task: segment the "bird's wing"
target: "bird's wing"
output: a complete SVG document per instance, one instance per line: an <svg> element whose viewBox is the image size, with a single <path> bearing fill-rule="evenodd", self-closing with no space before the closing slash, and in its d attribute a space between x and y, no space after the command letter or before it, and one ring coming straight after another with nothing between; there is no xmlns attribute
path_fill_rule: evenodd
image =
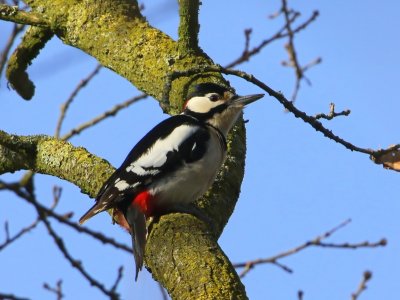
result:
<svg viewBox="0 0 400 300"><path fill-rule="evenodd" d="M105 183L98 193L94 206L86 213L82 217L79 222L82 223L96 214L111 208L125 200L127 195L131 197L144 189L155 179L164 176L180 167L185 163L191 163L201 158L204 154L206 150L206 144L209 138L208 132L204 126L200 125L196 119L185 115L177 115L167 119L160 123L141 139L130 152L123 163Z"/></svg>

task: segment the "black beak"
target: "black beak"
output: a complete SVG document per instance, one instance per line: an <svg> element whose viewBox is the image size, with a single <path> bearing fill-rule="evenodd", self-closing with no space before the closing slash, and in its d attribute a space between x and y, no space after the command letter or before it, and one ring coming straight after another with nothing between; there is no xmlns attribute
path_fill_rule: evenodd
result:
<svg viewBox="0 0 400 300"><path fill-rule="evenodd" d="M231 98L230 103L231 106L243 107L263 97L265 95L263 94L253 94L255 95L240 96L236 95Z"/></svg>

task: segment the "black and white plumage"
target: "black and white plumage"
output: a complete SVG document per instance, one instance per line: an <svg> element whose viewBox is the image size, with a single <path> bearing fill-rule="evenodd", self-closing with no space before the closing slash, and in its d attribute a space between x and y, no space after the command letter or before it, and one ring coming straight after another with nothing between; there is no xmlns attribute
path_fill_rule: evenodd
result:
<svg viewBox="0 0 400 300"><path fill-rule="evenodd" d="M182 114L173 116L161 122L142 138L130 152L123 163L106 182L98 193L95 204L80 220L81 224L94 215L110 208L114 208L114 217L120 225L128 229L132 237L136 269L136 279L142 267L147 230L146 225L146 218L167 211L170 206L187 204L195 201L206 192L213 182L225 158L226 152L226 137L229 131L233 126L245 105L263 97L261 94L239 97L224 87L211 83L206 83L197 85L195 92L189 95Z"/></svg>

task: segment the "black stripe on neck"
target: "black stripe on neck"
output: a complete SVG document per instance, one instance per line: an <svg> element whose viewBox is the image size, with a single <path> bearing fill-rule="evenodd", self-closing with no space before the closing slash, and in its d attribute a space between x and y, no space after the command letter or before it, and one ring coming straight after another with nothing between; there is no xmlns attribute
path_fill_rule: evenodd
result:
<svg viewBox="0 0 400 300"><path fill-rule="evenodd" d="M227 149L227 144L226 139L223 133L216 127L208 123L204 123L207 124L205 125L215 130L219 139L222 148L225 152Z"/></svg>

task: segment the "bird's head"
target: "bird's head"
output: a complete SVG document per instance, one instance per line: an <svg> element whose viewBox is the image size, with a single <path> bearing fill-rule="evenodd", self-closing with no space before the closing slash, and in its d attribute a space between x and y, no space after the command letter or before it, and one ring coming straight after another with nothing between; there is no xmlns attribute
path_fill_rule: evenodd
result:
<svg viewBox="0 0 400 300"><path fill-rule="evenodd" d="M209 124L217 128L226 136L235 123L243 108L247 105L263 97L265 94L257 94L245 96L239 96L237 95L227 88L213 83L203 83L195 86L195 91L190 94L189 95L184 107L183 114L189 115L201 121Z"/></svg>

